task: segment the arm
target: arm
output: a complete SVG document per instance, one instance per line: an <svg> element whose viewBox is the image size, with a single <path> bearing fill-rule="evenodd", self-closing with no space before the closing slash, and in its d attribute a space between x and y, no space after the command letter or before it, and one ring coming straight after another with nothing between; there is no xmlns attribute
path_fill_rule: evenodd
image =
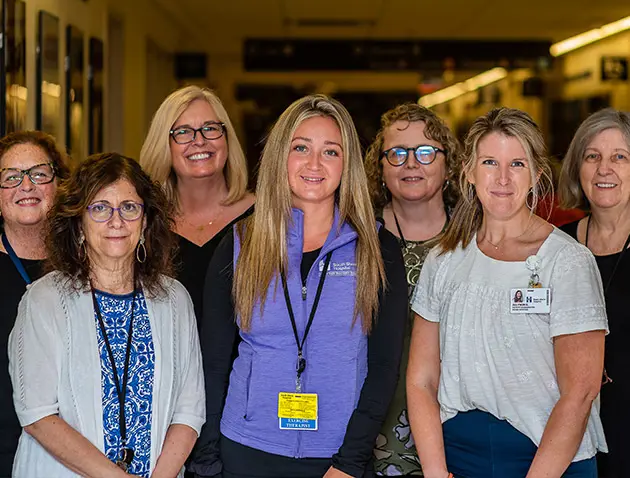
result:
<svg viewBox="0 0 630 478"><path fill-rule="evenodd" d="M197 438L197 432L189 426L180 424L172 424L168 429L163 446L162 451L157 461L156 466L151 476L153 478L172 478L177 476L184 464L194 445Z"/></svg>
<svg viewBox="0 0 630 478"><path fill-rule="evenodd" d="M593 401L599 393L603 368L605 332L601 330L556 337L554 341L554 351L560 397L551 414L544 431L540 445L528 473L527 478L550 477L561 477L573 459L583 439L590 414Z"/></svg>
<svg viewBox="0 0 630 478"><path fill-rule="evenodd" d="M206 421L193 454L189 469L199 477L209 477L219 475L222 469L219 453L220 421L228 386L229 376L232 366L234 345L238 335L238 330L234 316L234 307L232 302L233 254L233 232L229 232L221 242L214 254L209 266L204 288L204 314L200 332L200 338L205 378L206 402Z"/></svg>
<svg viewBox="0 0 630 478"><path fill-rule="evenodd" d="M57 415L51 415L41 419L30 425L23 427L25 431L34 438L49 453L68 468L76 473L89 478L122 478L129 476L111 461L89 441Z"/></svg>
<svg viewBox="0 0 630 478"><path fill-rule="evenodd" d="M447 478L448 474L446 463L439 404L437 399L440 373L439 323L431 322L425 320L416 313L413 328L407 377L407 394L409 418L417 450L425 477Z"/></svg>
<svg viewBox="0 0 630 478"><path fill-rule="evenodd" d="M349 421L343 443L338 453L333 456L331 469L325 478L348 476L361 477L373 453L376 439L384 420L399 377L399 370L405 323L408 316L408 291L403 260L399 245L391 233L382 228L379 233L387 280L386 290L381 295L378 316L368 340L368 372L362 388L358 404Z"/></svg>

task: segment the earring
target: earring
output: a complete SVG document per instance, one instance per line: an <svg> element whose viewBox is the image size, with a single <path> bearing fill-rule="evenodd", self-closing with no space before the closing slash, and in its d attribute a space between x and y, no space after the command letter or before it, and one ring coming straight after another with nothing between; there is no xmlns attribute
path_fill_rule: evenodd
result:
<svg viewBox="0 0 630 478"><path fill-rule="evenodd" d="M535 205L534 202L534 198L533 189L534 188L530 189L526 198L526 207L531 211L533 211ZM530 197L532 198L532 202L530 206L530 202L529 204Z"/></svg>
<svg viewBox="0 0 630 478"><path fill-rule="evenodd" d="M79 246L79 249L80 259L83 260L87 257L87 249L85 243L85 237L82 231L81 231L78 242Z"/></svg>
<svg viewBox="0 0 630 478"><path fill-rule="evenodd" d="M449 179L446 179L443 186L442 191L446 191L449 186L450 182Z"/></svg>
<svg viewBox="0 0 630 478"><path fill-rule="evenodd" d="M139 263L143 263L146 261L147 257L147 252L145 244L145 239L143 234L142 234L139 241L136 251L136 259L137 259Z"/></svg>

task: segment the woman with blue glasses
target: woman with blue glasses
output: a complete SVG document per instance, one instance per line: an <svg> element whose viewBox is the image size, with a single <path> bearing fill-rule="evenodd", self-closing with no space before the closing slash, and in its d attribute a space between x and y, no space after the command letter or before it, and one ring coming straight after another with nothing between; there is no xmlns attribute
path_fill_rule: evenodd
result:
<svg viewBox="0 0 630 478"><path fill-rule="evenodd" d="M161 188L151 180L134 160L115 154L102 154L89 157L60 189L51 212L47 249L53 271L32 285L23 298L9 342L10 373L15 391L14 404L23 430L11 476L29 478L39 476L60 478L80 476L121 477L132 475L146 478L183 476L183 466L205 420L205 395L198 336L192 302L183 285L169 277L174 247L169 204Z"/></svg>

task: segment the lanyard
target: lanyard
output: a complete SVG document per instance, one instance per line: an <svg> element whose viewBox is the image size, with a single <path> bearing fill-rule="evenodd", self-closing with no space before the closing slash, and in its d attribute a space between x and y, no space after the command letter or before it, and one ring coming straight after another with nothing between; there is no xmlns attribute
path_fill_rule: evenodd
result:
<svg viewBox="0 0 630 478"><path fill-rule="evenodd" d="M298 352L296 367L297 378L296 379L296 392L301 393L301 376L306 367L306 360L303 356L303 348L314 318L318 305L327 273L329 264L331 259L332 252L329 252L326 257L323 269L320 277L316 294L314 301L304 333L302 341L299 340L296 322L288 290L286 278L284 273L281 274L283 289L288 312L291 323Z"/></svg>
<svg viewBox="0 0 630 478"><path fill-rule="evenodd" d="M136 290L134 287L131 315L129 326L127 343L122 381L122 387L121 387L113 353L106 331L100 308L93 289L92 290L92 295L95 312L96 312L100 328L111 365L117 395L119 403L119 426L123 450L121 459L115 463L126 472L133 459L134 453L132 449L127 448L127 436L125 410L125 402L127 387L129 366L132 342L133 326L136 295Z"/></svg>
<svg viewBox="0 0 630 478"><path fill-rule="evenodd" d="M25 281L27 285L32 283L29 275L26 271L24 266L12 247L9 242L6 234L2 234L2 242L9 256L15 267Z"/></svg>
<svg viewBox="0 0 630 478"><path fill-rule="evenodd" d="M630 235L629 235L617 260L614 266L611 274L608 280L604 289L604 293L605 299L613 279L618 267L630 244ZM585 240L585 245L588 249L588 241L590 225L590 215L587 220Z"/></svg>
<svg viewBox="0 0 630 478"><path fill-rule="evenodd" d="M403 248L407 248L407 243L402 231L399 221L395 212L392 204L392 211L399 236L403 245ZM440 234L444 232L446 229L450 220L449 214L447 209L445 209L446 216L446 220L444 224L443 228ZM420 242L427 242L428 240L426 241L417 241Z"/></svg>

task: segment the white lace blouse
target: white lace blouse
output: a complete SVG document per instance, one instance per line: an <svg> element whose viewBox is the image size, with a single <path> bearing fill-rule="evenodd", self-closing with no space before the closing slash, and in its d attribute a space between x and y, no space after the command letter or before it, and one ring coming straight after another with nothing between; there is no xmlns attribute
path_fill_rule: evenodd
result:
<svg viewBox="0 0 630 478"><path fill-rule="evenodd" d="M512 314L510 310L511 290L515 288L527 288L531 273L524 262L508 262L492 259L479 250L475 237L466 249L460 248L440 256L435 247L429 254L422 269L419 281L412 299L411 309L426 320L440 323L441 374L438 394L442 423L458 413L478 408L506 421L539 445L549 416L559 397L554 358L553 337L595 330L608 330L601 280L594 258L588 249L555 227L537 254L541 264L539 276L542 287L551 287L551 312L547 314ZM574 461L590 458L598 451L607 451L597 400L592 407L586 432Z"/></svg>

